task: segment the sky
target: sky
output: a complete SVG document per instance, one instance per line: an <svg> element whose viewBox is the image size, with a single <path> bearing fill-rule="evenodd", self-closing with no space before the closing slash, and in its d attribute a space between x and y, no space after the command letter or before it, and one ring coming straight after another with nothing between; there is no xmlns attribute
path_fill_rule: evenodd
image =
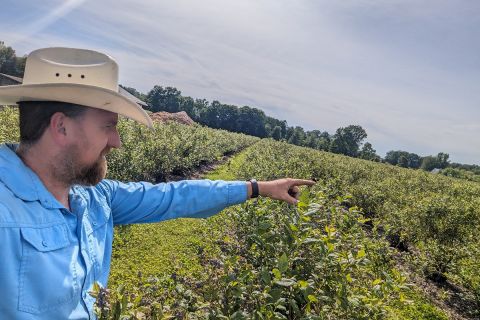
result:
<svg viewBox="0 0 480 320"><path fill-rule="evenodd" d="M334 133L337 128L354 124L363 126L368 135L367 139L382 157L390 150L404 150L424 156L444 152L449 153L451 162L480 164L480 0L347 0L337 1L315 0L177 0L173 1L79 0L0 0L0 41L16 50L17 55L23 55L41 47L60 46L94 49L111 55L120 64L120 83L146 93L155 85L177 87L183 95L240 106L246 105L261 109L268 115L288 122L290 126L301 126L307 130L317 129Z"/></svg>

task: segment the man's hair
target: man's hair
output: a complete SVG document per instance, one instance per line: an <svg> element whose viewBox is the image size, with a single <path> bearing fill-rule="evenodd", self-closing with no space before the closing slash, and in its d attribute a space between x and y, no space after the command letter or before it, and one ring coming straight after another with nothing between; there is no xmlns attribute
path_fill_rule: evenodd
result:
<svg viewBox="0 0 480 320"><path fill-rule="evenodd" d="M25 101L23 102L18 102L19 109L20 142L23 146L28 147L36 143L41 137L50 123L51 118L55 113L60 112L71 118L76 118L81 116L88 108L84 106L64 102L42 101Z"/></svg>

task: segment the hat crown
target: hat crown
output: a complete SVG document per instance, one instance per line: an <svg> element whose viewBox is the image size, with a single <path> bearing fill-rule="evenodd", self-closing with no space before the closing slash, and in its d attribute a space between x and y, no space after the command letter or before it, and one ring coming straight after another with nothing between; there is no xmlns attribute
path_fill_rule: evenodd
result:
<svg viewBox="0 0 480 320"><path fill-rule="evenodd" d="M111 57L105 54L91 50L55 47L57 48L47 48L36 50L30 53L27 58L23 80L23 84L69 83L74 84L80 84L100 87L114 91L118 91L118 65Z"/></svg>

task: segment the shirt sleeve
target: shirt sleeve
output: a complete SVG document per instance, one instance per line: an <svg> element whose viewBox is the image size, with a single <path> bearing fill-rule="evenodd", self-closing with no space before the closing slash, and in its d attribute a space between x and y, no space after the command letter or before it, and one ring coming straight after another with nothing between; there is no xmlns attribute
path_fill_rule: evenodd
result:
<svg viewBox="0 0 480 320"><path fill-rule="evenodd" d="M196 218L205 218L217 213L227 207L244 202L247 198L247 185L245 181L199 180L187 180L175 182L153 184L146 182L132 182L126 183L110 180L103 180L98 186L105 194L110 203L114 225L123 224L156 222L164 220L189 217Z"/></svg>

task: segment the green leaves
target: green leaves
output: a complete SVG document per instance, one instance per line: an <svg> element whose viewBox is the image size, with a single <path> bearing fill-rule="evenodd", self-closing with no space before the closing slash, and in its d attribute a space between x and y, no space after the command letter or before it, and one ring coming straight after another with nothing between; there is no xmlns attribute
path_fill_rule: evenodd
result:
<svg viewBox="0 0 480 320"><path fill-rule="evenodd" d="M279 270L283 273L287 271L289 264L289 260L286 254L284 252L281 257L278 260L278 265L277 265Z"/></svg>
<svg viewBox="0 0 480 320"><path fill-rule="evenodd" d="M258 138L235 133L197 126L189 126L172 122L159 124L155 124L155 131L149 130L140 125L125 119L121 119L118 126L122 141L122 148L113 151L108 155L109 167L109 178L124 180L145 180L152 181L165 180L171 175L186 175L199 165L219 160L223 155L236 152L256 142Z"/></svg>
<svg viewBox="0 0 480 320"><path fill-rule="evenodd" d="M362 249L358 251L356 257L357 259L361 259L361 258L365 257L366 254L364 249Z"/></svg>
<svg viewBox="0 0 480 320"><path fill-rule="evenodd" d="M280 280L275 281L275 284L285 287L290 287L294 286L297 282L293 279L285 278L283 278Z"/></svg>

